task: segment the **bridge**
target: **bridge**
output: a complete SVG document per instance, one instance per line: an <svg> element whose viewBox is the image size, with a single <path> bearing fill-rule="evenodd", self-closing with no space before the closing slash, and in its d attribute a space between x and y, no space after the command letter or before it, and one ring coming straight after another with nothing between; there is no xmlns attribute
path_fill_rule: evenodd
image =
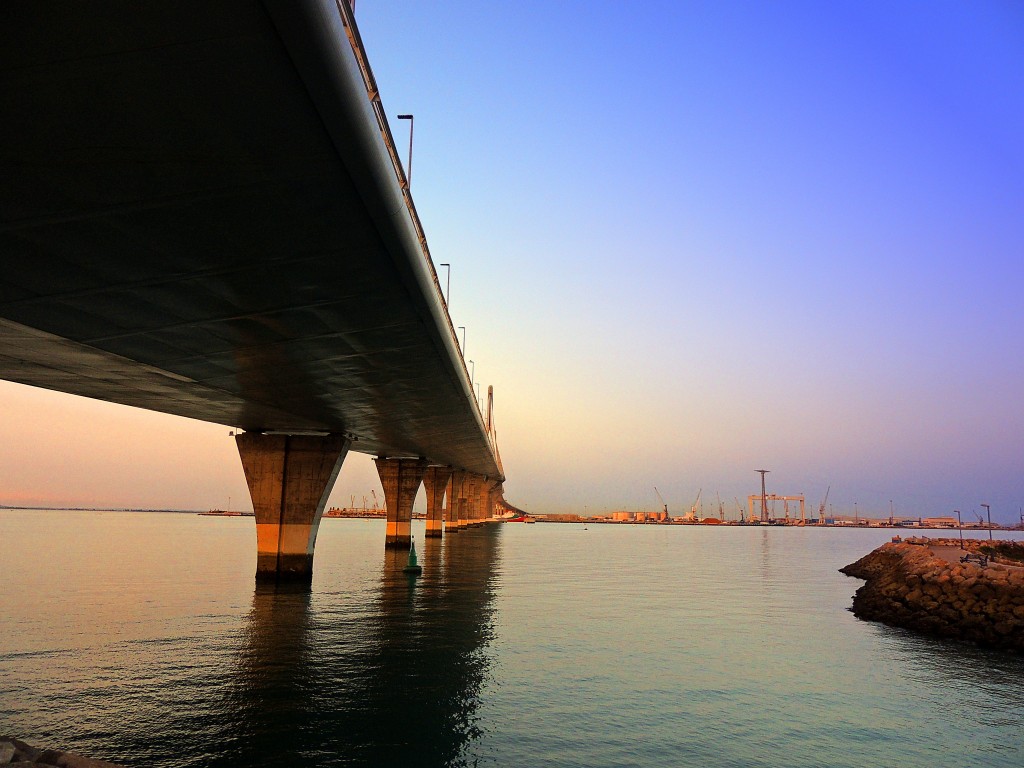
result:
<svg viewBox="0 0 1024 768"><path fill-rule="evenodd" d="M388 507L386 547L409 547L412 504L422 482L428 497L427 535L440 535L445 498L449 532L477 523L501 507L504 475L494 439L491 396L481 412L348 0L158 0L90 3L86 11L74 0L7 2L0 37L0 331L0 377L12 381L232 426L257 517L258 579L311 578L316 531L331 489L349 449L375 456Z"/></svg>

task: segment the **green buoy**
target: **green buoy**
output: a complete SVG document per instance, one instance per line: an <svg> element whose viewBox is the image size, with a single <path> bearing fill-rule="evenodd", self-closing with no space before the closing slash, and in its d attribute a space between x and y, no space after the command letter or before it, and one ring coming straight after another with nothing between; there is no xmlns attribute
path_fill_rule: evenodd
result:
<svg viewBox="0 0 1024 768"><path fill-rule="evenodd" d="M418 575L422 573L422 567L418 565L414 541L411 541L408 561L407 565L403 568L403 573L415 575Z"/></svg>

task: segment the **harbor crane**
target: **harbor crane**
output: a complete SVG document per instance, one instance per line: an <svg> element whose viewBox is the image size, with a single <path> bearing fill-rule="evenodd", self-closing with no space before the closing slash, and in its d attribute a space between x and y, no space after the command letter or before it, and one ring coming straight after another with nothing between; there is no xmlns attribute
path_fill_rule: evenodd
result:
<svg viewBox="0 0 1024 768"><path fill-rule="evenodd" d="M827 488L826 494L824 498L819 507L819 525L824 525L825 521L825 509L827 504L827 500L830 492L830 484Z"/></svg>
<svg viewBox="0 0 1024 768"><path fill-rule="evenodd" d="M659 491L655 485L654 487L655 492L662 506L662 511L666 519L668 519L668 511L667 504Z"/></svg>
<svg viewBox="0 0 1024 768"><path fill-rule="evenodd" d="M697 513L698 507L700 500L702 492L702 488L700 488L698 492L697 496L692 506L689 514L687 519L691 521L698 520Z"/></svg>
<svg viewBox="0 0 1024 768"><path fill-rule="evenodd" d="M738 497L733 497L737 505L739 513L739 522L742 523L744 522L744 513L742 505L739 501Z"/></svg>

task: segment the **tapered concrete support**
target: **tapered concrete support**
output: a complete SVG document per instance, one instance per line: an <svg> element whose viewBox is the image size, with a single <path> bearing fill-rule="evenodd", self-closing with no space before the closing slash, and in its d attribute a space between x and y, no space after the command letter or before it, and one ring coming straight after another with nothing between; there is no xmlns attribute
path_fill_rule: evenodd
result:
<svg viewBox="0 0 1024 768"><path fill-rule="evenodd" d="M480 484L478 495L479 502L478 505L478 514L477 521L480 526L485 520L491 516L491 494L492 482L485 479Z"/></svg>
<svg viewBox="0 0 1024 768"><path fill-rule="evenodd" d="M486 490L484 496L485 502L484 519L486 520L495 517L495 508L500 494L501 484L497 481L486 481Z"/></svg>
<svg viewBox="0 0 1024 768"><path fill-rule="evenodd" d="M449 526L452 532L457 532L466 527L467 502L466 498L468 487L467 479L470 474L462 470L457 470L453 472L451 484L452 490L451 494Z"/></svg>
<svg viewBox="0 0 1024 768"><path fill-rule="evenodd" d="M452 467L441 467L435 466L427 469L423 477L423 482L427 497L427 508L425 538L438 538L442 536L442 506L446 490L453 473Z"/></svg>
<svg viewBox="0 0 1024 768"><path fill-rule="evenodd" d="M257 582L311 581L314 548L319 525L327 500L352 441L340 435L314 436L265 435L257 433L240 433L235 438L253 504L257 533Z"/></svg>
<svg viewBox="0 0 1024 768"><path fill-rule="evenodd" d="M386 503L387 525L385 548L409 548L411 541L411 519L413 505L427 467L427 461L420 459L398 459L379 457L375 461L383 489Z"/></svg>
<svg viewBox="0 0 1024 768"><path fill-rule="evenodd" d="M465 504L464 508L465 512L465 518L463 523L463 527L476 527L479 523L479 497L480 483L482 478L478 475L468 473L464 484Z"/></svg>
<svg viewBox="0 0 1024 768"><path fill-rule="evenodd" d="M445 525L445 531L453 533L457 532L456 523L457 521L455 509L454 494L454 483L455 473L454 470L447 484L445 496L445 505L443 513Z"/></svg>

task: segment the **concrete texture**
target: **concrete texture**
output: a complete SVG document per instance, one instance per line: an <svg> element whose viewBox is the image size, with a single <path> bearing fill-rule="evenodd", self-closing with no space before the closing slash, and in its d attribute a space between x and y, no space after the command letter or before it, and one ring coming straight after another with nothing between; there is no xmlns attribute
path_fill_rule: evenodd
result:
<svg viewBox="0 0 1024 768"><path fill-rule="evenodd" d="M428 468L423 477L423 481L427 496L427 508L425 538L437 538L442 536L443 501L453 472L452 467L443 467L435 466Z"/></svg>
<svg viewBox="0 0 1024 768"><path fill-rule="evenodd" d="M349 448L350 440L338 434L324 437L273 435L242 433L235 437L253 504L257 533L257 580L311 580L314 549L319 525L327 500Z"/></svg>
<svg viewBox="0 0 1024 768"><path fill-rule="evenodd" d="M385 548L409 548L411 541L411 521L413 504L428 466L427 461L420 459L403 459L378 457L375 461L385 498L387 519Z"/></svg>

